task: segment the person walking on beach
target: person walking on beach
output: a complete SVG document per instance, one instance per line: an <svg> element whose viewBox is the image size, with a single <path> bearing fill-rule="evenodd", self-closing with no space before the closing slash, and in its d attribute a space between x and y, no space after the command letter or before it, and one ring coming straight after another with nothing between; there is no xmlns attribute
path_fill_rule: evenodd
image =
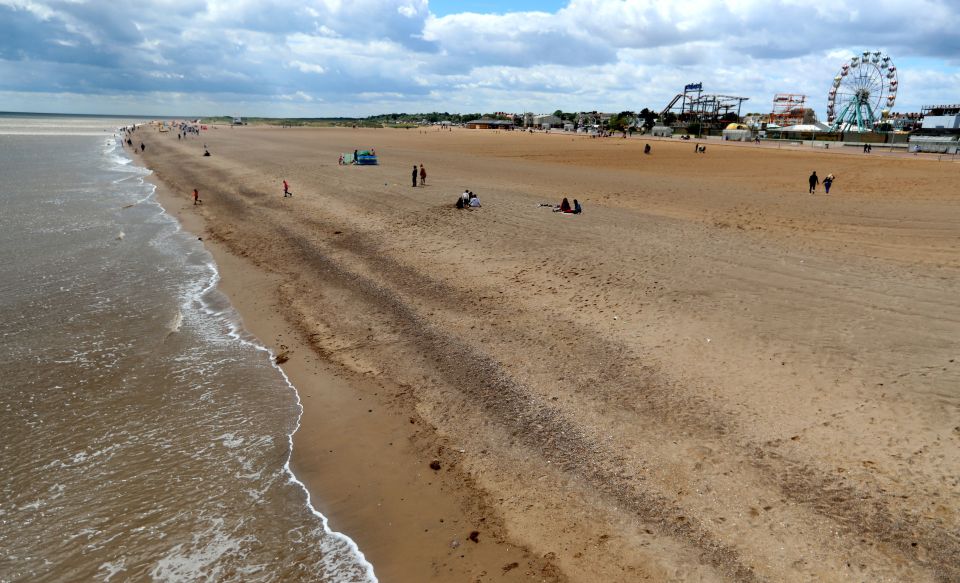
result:
<svg viewBox="0 0 960 583"><path fill-rule="evenodd" d="M199 193L197 189L194 189L193 192L194 205L196 205L203 202L199 198Z"/></svg>
<svg viewBox="0 0 960 583"><path fill-rule="evenodd" d="M418 169L416 165L413 165L412 176L412 186L415 187L417 186Z"/></svg>
<svg viewBox="0 0 960 583"><path fill-rule="evenodd" d="M140 146L141 152L145 151L145 144L141 142Z"/></svg>
<svg viewBox="0 0 960 583"><path fill-rule="evenodd" d="M355 164L359 163L358 162L358 151L356 148L353 153L353 159L352 163Z"/></svg>
<svg viewBox="0 0 960 583"><path fill-rule="evenodd" d="M808 179L809 183L809 194L814 194L816 190L816 187L819 183L819 179L815 170Z"/></svg>
<svg viewBox="0 0 960 583"><path fill-rule="evenodd" d="M285 197L292 196L292 195L289 191L289 186L287 181L283 179L283 196Z"/></svg>
<svg viewBox="0 0 960 583"><path fill-rule="evenodd" d="M829 194L832 184L836 177L832 174L828 174L823 181L823 185L825 189L825 194Z"/></svg>
<svg viewBox="0 0 960 583"><path fill-rule="evenodd" d="M420 178L420 187L425 186L426 176L427 176L426 171L423 165L424 164L420 164L419 172Z"/></svg>

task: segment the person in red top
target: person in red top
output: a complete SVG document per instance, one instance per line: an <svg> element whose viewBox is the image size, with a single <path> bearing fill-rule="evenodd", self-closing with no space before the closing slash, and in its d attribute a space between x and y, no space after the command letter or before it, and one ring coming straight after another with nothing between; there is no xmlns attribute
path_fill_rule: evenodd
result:
<svg viewBox="0 0 960 583"><path fill-rule="evenodd" d="M194 205L198 205L196 204L201 203L203 202L199 199L199 193L197 189L194 189L193 191Z"/></svg>
<svg viewBox="0 0 960 583"><path fill-rule="evenodd" d="M427 174L423 164L420 164L419 172L420 178L420 187L425 186L425 183Z"/></svg>
<svg viewBox="0 0 960 583"><path fill-rule="evenodd" d="M283 185L284 197L291 196L293 195L289 192L289 186L287 181L283 179Z"/></svg>

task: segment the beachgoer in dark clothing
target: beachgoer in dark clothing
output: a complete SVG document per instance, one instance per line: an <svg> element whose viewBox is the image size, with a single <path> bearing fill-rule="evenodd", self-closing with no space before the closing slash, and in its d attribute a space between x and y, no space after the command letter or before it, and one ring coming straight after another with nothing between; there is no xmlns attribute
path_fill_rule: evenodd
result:
<svg viewBox="0 0 960 583"><path fill-rule="evenodd" d="M211 155L208 150L205 150L204 154L202 155L205 157L210 157Z"/></svg>
<svg viewBox="0 0 960 583"><path fill-rule="evenodd" d="M197 189L194 189L193 191L194 205L198 205L196 204L201 203L203 202L199 199L199 193Z"/></svg>
<svg viewBox="0 0 960 583"><path fill-rule="evenodd" d="M582 212L582 208L578 200L574 198L573 213L576 214L581 214Z"/></svg>
<svg viewBox="0 0 960 583"><path fill-rule="evenodd" d="M415 187L417 186L418 169L416 165L413 166L412 175L412 186Z"/></svg>
<svg viewBox="0 0 960 583"><path fill-rule="evenodd" d="M651 152L651 146L648 144L646 144L644 148L644 154L650 154Z"/></svg>
<svg viewBox="0 0 960 583"><path fill-rule="evenodd" d="M829 194L832 184L835 178L833 174L828 174L823 181L823 185L825 189L825 194Z"/></svg>
<svg viewBox="0 0 960 583"><path fill-rule="evenodd" d="M145 149L145 144L141 142L140 147L142 153Z"/></svg>
<svg viewBox="0 0 960 583"><path fill-rule="evenodd" d="M815 171L814 171L809 178L809 194L814 194L816 190L816 187L819 183L819 179Z"/></svg>
<svg viewBox="0 0 960 583"><path fill-rule="evenodd" d="M357 164L358 162L358 150L355 149L353 153L353 164Z"/></svg>
<svg viewBox="0 0 960 583"><path fill-rule="evenodd" d="M420 176L420 186L425 186L426 176L427 176L426 171L423 165L424 164L420 164L419 174Z"/></svg>
<svg viewBox="0 0 960 583"><path fill-rule="evenodd" d="M464 202L463 197L458 197L458 198L455 204L456 208L460 209L464 209Z"/></svg>
<svg viewBox="0 0 960 583"><path fill-rule="evenodd" d="M564 197L560 205L559 210L561 212L568 213L572 212L570 204L567 198L565 197Z"/></svg>

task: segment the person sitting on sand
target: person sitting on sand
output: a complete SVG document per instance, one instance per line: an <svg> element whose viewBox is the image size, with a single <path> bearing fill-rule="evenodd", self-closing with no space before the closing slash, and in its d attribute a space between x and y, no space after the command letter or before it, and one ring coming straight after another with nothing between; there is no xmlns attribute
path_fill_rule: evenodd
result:
<svg viewBox="0 0 960 583"><path fill-rule="evenodd" d="M559 206L554 209L555 212L571 213L572 211L570 204L567 198L565 196Z"/></svg>
<svg viewBox="0 0 960 583"><path fill-rule="evenodd" d="M582 208L578 200L574 198L573 210L573 214L581 214L582 212Z"/></svg>
<svg viewBox="0 0 960 583"><path fill-rule="evenodd" d="M473 208L477 208L481 207L481 205L479 199L474 193L470 192L469 206Z"/></svg>
<svg viewBox="0 0 960 583"><path fill-rule="evenodd" d="M206 157L210 157L211 155L209 151L207 150L205 150L203 156Z"/></svg>
<svg viewBox="0 0 960 583"><path fill-rule="evenodd" d="M651 148L650 144L645 144L644 150L644 154L650 154L651 152Z"/></svg>
<svg viewBox="0 0 960 583"><path fill-rule="evenodd" d="M461 195L461 200L464 206L468 206L471 197L470 194L471 194L469 190L465 189L463 193Z"/></svg>
<svg viewBox="0 0 960 583"><path fill-rule="evenodd" d="M458 197L456 202L455 205L457 209L464 209L465 205L463 197Z"/></svg>

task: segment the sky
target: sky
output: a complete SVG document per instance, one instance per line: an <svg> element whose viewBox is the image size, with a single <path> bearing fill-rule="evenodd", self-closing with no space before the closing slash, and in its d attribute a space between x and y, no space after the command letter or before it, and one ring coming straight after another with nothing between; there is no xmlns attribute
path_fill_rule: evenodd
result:
<svg viewBox="0 0 960 583"><path fill-rule="evenodd" d="M286 117L363 116L393 112L518 112L661 110L686 83L702 82L705 92L749 97L742 112L769 112L774 93L804 93L821 118L825 118L827 94L842 64L863 51L881 51L891 57L899 73L896 112L917 111L923 105L960 102L960 0L587 0L138 0L130 3L102 0L0 0L0 111L190 116L219 115Z"/></svg>

